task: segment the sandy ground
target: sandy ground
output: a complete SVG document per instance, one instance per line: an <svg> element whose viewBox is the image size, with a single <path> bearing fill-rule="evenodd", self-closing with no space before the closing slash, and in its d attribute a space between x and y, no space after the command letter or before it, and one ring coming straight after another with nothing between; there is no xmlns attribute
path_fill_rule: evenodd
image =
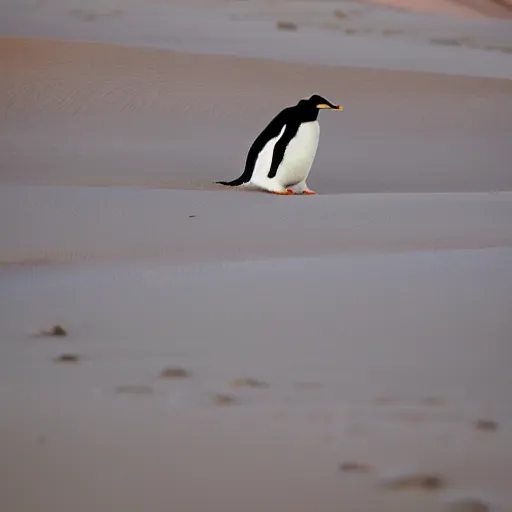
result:
<svg viewBox="0 0 512 512"><path fill-rule="evenodd" d="M176 188L209 188L213 181L238 176L243 168L247 150L257 133L279 109L317 91L346 107L344 113L322 112L322 138L316 164L323 171L312 173L311 185L323 193L372 192L447 192L512 190L512 174L505 162L510 156L511 80L475 79L422 73L381 71L369 69L342 69L222 56L198 55L96 44L46 42L3 38L0 42L0 58L6 70L0 89L4 112L0 130L0 178L3 182L18 183L141 186ZM27 142L34 149L27 152Z"/></svg>
<svg viewBox="0 0 512 512"><path fill-rule="evenodd" d="M477 10L468 2L437 2L434 16L355 2L137 2L3 1L0 10L0 324L0 509L7 512L124 511L299 512L314 511L508 512L512 510L511 306L512 298L512 185L510 137L512 130L512 69L510 21L491 18L495 4ZM239 175L251 140L277 110L315 91L346 107L343 113L321 113L321 143L309 183L319 196L289 197L229 190L211 183ZM279 20L293 24L295 29L278 30Z"/></svg>
<svg viewBox="0 0 512 512"><path fill-rule="evenodd" d="M512 2L509 0L495 0L493 1L485 0L402 0L366 0L366 1L390 8L401 9L410 12L414 12L427 13L437 15L450 16L455 18L474 19L481 19L487 17L505 18L512 16Z"/></svg>

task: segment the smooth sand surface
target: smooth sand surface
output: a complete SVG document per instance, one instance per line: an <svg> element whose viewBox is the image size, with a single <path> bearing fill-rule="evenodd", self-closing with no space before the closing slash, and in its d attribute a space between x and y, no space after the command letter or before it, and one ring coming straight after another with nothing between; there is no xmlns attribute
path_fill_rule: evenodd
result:
<svg viewBox="0 0 512 512"><path fill-rule="evenodd" d="M512 72L508 21L437 10L435 17L356 2L138 2L5 0L0 10L0 273L0 510L7 512L165 512L336 512L340 510L376 512L508 512L512 510L511 306L512 302ZM321 113L322 138L309 183L319 196L287 197L228 189L211 183L240 174L250 142L277 111L314 91L344 105L345 112ZM43 334L57 324L66 329L66 337ZM296 30L277 30L278 19L296 24Z"/></svg>
<svg viewBox="0 0 512 512"><path fill-rule="evenodd" d="M103 510L262 510L385 510L439 511L454 496L479 497L507 512L512 506L509 484L511 471L510 358L511 248L436 253L352 256L193 266L132 264L46 269L5 269L0 274L0 304L2 335L0 350L0 395L3 411L1 429L5 474L1 481L3 510ZM385 488L386 478L416 472L433 473L446 481L446 487L435 491ZM69 330L68 338L37 338L32 334L58 321ZM180 367L192 372L187 379L159 379L160 372L166 367ZM368 473L341 472L337 466L350 460L370 466ZM259 379L269 387L231 387L235 379ZM482 418L498 423L495 431L478 430L473 423ZM215 393L233 395L237 402L224 406L214 403ZM62 353L78 354L82 358L78 363L53 362Z"/></svg>
<svg viewBox="0 0 512 512"><path fill-rule="evenodd" d="M137 260L185 263L190 262L241 261L271 258L321 256L352 252L397 252L438 251L512 246L512 193L438 194L363 194L284 197L280 202L273 195L256 192L153 190L77 187L39 187L13 185L0 188L0 224L2 240L0 264L74 263L113 260L133 261Z"/></svg>
<svg viewBox="0 0 512 512"><path fill-rule="evenodd" d="M512 19L504 17L494 18L487 16L471 19L436 15L402 11L379 5L343 0L262 1L256 0L195 0L191 3L180 0L65 0L3 0L0 19L0 34L7 37L22 37L97 42L164 49L192 54L233 56L328 66L419 71L478 77L512 78ZM494 4L489 0L482 0L488 7Z"/></svg>
<svg viewBox="0 0 512 512"><path fill-rule="evenodd" d="M512 80L458 77L421 73L320 67L227 57L185 54L93 44L4 39L0 41L0 59L6 71L0 85L3 119L0 128L0 178L1 182L73 185L116 185L176 188L206 188L214 181L234 178L242 172L249 144L279 109L317 91L345 106L345 112L322 112L322 136L318 155L310 185L324 194L358 192L447 192L512 190L510 134L512 113Z"/></svg>
<svg viewBox="0 0 512 512"><path fill-rule="evenodd" d="M366 0L366 1L392 8L401 9L414 12L429 13L439 15L451 16L455 18L474 19L481 19L487 17L493 17L500 18L512 16L512 3L508 0L499 0L495 1L483 0L380 0Z"/></svg>

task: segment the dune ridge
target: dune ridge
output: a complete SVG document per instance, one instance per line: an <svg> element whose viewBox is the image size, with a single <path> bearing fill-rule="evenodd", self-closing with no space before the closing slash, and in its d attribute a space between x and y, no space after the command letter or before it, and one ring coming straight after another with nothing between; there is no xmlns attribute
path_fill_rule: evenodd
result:
<svg viewBox="0 0 512 512"><path fill-rule="evenodd" d="M253 261L261 259L306 257L356 253L389 253L456 250L512 246L512 193L485 194L358 194L287 198L283 201L259 192L152 190L101 188L16 186L0 188L0 224L3 242L0 252L0 264L91 263L102 261L157 261L181 264L196 264L220 261Z"/></svg>
<svg viewBox="0 0 512 512"><path fill-rule="evenodd" d="M251 141L279 109L317 91L346 106L340 115L322 114L322 139L311 180L321 193L512 191L512 175L506 162L509 153L508 120L512 115L512 81L363 69L342 69L221 56L192 56L181 53L90 43L0 39L0 57L6 70L0 85L3 121L0 125L0 182L9 183L211 189L213 181L235 177L240 173ZM265 76L265 89L259 86L260 77ZM436 164L432 166L432 154L439 156ZM27 142L34 149L27 152Z"/></svg>
<svg viewBox="0 0 512 512"><path fill-rule="evenodd" d="M508 18L512 17L512 4L507 0L432 0L425 1L409 0L365 0L365 1L389 7L403 9L409 11L452 16L456 18L470 19L493 18Z"/></svg>

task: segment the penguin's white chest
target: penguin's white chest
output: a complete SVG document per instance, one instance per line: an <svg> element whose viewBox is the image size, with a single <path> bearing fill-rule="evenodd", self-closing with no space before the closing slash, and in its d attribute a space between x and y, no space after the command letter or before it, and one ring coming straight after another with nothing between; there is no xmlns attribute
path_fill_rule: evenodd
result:
<svg viewBox="0 0 512 512"><path fill-rule="evenodd" d="M284 154L283 159L277 171L276 178L283 186L291 186L300 182L306 179L311 169L317 151L320 132L320 126L317 120L301 124L295 136L289 143Z"/></svg>

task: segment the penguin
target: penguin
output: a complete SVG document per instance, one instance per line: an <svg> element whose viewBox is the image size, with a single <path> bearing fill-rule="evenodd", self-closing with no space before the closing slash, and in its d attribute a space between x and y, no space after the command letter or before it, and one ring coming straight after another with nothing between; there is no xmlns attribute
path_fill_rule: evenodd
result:
<svg viewBox="0 0 512 512"><path fill-rule="evenodd" d="M316 193L308 187L306 181L310 172L317 150L320 132L320 127L317 119L320 109L327 109L341 111L344 107L333 104L321 96L315 94L306 99L302 99L295 105L283 109L265 128L255 140L250 148L246 159L245 168L241 176L231 181L216 181L217 184L234 187L254 187L275 194L285 195L300 194L306 194L315 195Z"/></svg>

